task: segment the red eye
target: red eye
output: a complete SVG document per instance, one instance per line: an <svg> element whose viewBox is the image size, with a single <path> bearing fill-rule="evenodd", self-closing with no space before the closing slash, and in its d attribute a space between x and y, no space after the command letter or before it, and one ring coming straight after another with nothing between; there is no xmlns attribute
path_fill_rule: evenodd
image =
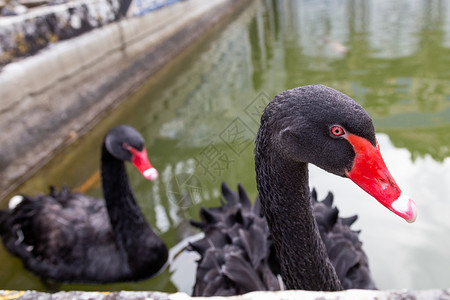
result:
<svg viewBox="0 0 450 300"><path fill-rule="evenodd" d="M128 143L123 143L122 146L123 148L130 151L132 147L127 144Z"/></svg>
<svg viewBox="0 0 450 300"><path fill-rule="evenodd" d="M336 136L340 136L344 134L345 132L343 128L339 126L336 125L331 128L331 131L332 135Z"/></svg>

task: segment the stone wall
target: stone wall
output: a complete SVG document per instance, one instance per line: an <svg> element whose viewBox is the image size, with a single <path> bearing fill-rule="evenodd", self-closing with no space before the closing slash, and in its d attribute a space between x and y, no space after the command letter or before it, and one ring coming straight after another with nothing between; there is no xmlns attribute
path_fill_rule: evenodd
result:
<svg viewBox="0 0 450 300"><path fill-rule="evenodd" d="M0 68L18 58L35 54L40 50L55 42L72 38L94 29L116 21L123 17L129 5L131 0L99 0L91 1L84 0L80 1L72 1L65 4L54 6L43 6L32 10L22 15L2 17L0 19Z"/></svg>

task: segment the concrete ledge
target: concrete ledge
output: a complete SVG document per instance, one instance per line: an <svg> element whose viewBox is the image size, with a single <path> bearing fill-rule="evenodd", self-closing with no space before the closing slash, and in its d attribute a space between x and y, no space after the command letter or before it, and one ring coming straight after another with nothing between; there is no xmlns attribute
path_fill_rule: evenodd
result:
<svg viewBox="0 0 450 300"><path fill-rule="evenodd" d="M153 74L159 70L190 45L212 30L213 27L251 0L190 0L178 2L140 17L134 17L122 20L91 31L75 38L57 43L28 58L7 65L0 71L0 198L4 197L14 186L24 180L51 158L53 154L74 141L73 137L80 136L88 130L109 111L116 106Z"/></svg>
<svg viewBox="0 0 450 300"><path fill-rule="evenodd" d="M283 300L295 300L299 299L306 300L367 300L371 299L376 300L431 300L435 299L446 300L450 300L450 290L433 290L411 291L402 290L394 291L347 290L340 292L321 292L299 291L261 292L253 292L239 296L227 297L191 297L183 293L170 294L158 292L82 292L78 291L70 292L60 292L52 294L29 291L0 291L0 300L8 300L12 299L25 300L31 299L46 300L87 299L106 300L148 299L149 300L186 300L190 299L243 300L262 300L266 299Z"/></svg>

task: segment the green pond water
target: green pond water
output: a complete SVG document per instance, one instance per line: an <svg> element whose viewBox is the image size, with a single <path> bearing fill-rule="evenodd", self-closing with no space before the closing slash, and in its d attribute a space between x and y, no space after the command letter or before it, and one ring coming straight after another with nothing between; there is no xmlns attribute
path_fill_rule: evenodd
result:
<svg viewBox="0 0 450 300"><path fill-rule="evenodd" d="M86 188L85 182L93 182L85 191L92 196L102 196L95 174L99 168L100 145L105 132L114 125L125 123L136 127L144 136L151 161L161 175L156 182L145 181L130 165L128 171L138 201L148 220L169 246L179 250L187 238L197 233L188 223L190 219L197 219L200 206L215 206L219 204L220 184L224 180L235 189L238 182L243 184L252 199L257 196L253 157L253 144L262 108L277 94L287 89L303 85L321 83L342 91L358 101L372 116L383 156L391 172L403 191L416 201L419 216L414 224L409 224L387 210L348 180L331 175L315 167L310 167L310 184L317 189L320 198L332 191L342 216L360 215L353 228L359 229L376 283L380 289L421 289L450 287L450 80L450 2L427 0L383 0L363 1L341 0L255 1L202 43L193 48L146 84L73 146L54 158L50 163L14 192L27 194L46 193L49 185ZM57 288L64 290L157 290L170 292L181 291L190 293L195 273L195 255L183 252L158 276L141 282L100 285L63 284ZM0 289L47 289L38 278L23 268L20 260L11 257L0 245Z"/></svg>

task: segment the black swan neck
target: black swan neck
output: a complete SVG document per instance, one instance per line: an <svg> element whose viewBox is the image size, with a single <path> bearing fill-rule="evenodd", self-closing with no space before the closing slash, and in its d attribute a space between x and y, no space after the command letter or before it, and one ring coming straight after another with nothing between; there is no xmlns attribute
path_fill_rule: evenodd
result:
<svg viewBox="0 0 450 300"><path fill-rule="evenodd" d="M119 229L124 230L122 223L126 222L135 225L145 223L145 220L137 204L132 190L130 186L125 164L124 162L116 158L109 153L104 144L102 148L101 166L102 188L111 223L114 229Z"/></svg>
<svg viewBox="0 0 450 300"><path fill-rule="evenodd" d="M273 149L267 148L267 144L257 140L255 155L255 163L258 189L262 207L265 214L281 266L281 275L288 289L318 290L329 291L343 290L343 288L329 259L324 245L321 239L317 225L313 215L308 180L308 168L306 163L299 163L285 159Z"/></svg>
<svg viewBox="0 0 450 300"><path fill-rule="evenodd" d="M148 263L157 270L163 265L154 261L165 262L164 255L167 255L165 246L161 239L155 234L146 221L136 201L129 182L124 162L112 156L107 150L104 144L102 150L101 164L102 187L107 209L114 234L120 251L125 255L124 259L127 260L132 269L140 269L146 267L147 269L142 272L148 272Z"/></svg>

